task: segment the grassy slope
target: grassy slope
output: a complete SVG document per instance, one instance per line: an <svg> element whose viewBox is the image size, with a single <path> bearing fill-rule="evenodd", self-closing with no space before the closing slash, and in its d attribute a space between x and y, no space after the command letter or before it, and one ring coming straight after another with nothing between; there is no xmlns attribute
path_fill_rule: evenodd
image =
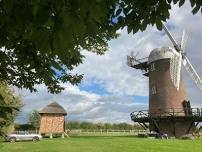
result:
<svg viewBox="0 0 202 152"><path fill-rule="evenodd" d="M3 143L3 147L0 148L0 152L187 152L202 152L202 139L194 140L171 140L147 139L143 139L131 137L69 137L71 138L61 139L47 139L36 143L30 142L5 143Z"/></svg>

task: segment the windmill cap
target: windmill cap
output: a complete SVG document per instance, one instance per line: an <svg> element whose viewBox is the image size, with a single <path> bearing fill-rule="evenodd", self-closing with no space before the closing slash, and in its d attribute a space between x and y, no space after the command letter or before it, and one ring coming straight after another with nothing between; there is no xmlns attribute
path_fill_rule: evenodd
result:
<svg viewBox="0 0 202 152"><path fill-rule="evenodd" d="M41 114L60 114L67 115L67 113L63 107L56 102L52 102L52 103L48 105L39 112Z"/></svg>
<svg viewBox="0 0 202 152"><path fill-rule="evenodd" d="M172 58L174 55L175 50L173 48L169 47L163 47L161 48L156 48L152 50L149 56L148 61L149 65L152 61L153 62L157 60L166 59Z"/></svg>

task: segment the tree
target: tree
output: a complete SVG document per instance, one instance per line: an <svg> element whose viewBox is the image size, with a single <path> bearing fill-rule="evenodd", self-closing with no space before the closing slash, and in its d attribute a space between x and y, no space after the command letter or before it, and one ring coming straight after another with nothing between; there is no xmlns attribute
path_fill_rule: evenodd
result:
<svg viewBox="0 0 202 152"><path fill-rule="evenodd" d="M88 3L84 0L45 0L41 1L37 0L11 0L13 1L2 0L0 3L0 56L0 80L4 80L11 84L21 88L26 88L36 92L35 85L44 83L48 88L51 93L57 93L64 89L59 83L69 82L76 85L82 79L82 75L75 74L75 76L69 72L76 66L81 63L84 56L81 55L81 49L89 50L98 54L103 54L107 48L107 41L117 36L113 31L108 29L108 24L109 14L107 12L115 1L106 1L98 2L94 0L88 0Z"/></svg>
<svg viewBox="0 0 202 152"><path fill-rule="evenodd" d="M128 33L132 32L136 33L138 30L143 31L146 29L147 25L156 25L157 29L161 30L162 28L162 21L167 21L165 20L169 19L170 15L169 11L173 5L174 4L178 4L180 8L185 2L185 0L140 0L122 0L124 1L119 1L116 6L116 9L114 9L115 13L114 12L113 18L116 18L117 22L116 27L117 29L126 27L127 26ZM201 1L194 0L190 0L190 3L193 9L191 13L196 14L200 9L202 13L202 5Z"/></svg>
<svg viewBox="0 0 202 152"><path fill-rule="evenodd" d="M99 129L104 129L104 124L100 122L99 121L96 125L96 128Z"/></svg>
<svg viewBox="0 0 202 152"><path fill-rule="evenodd" d="M83 122L80 124L80 128L83 129L95 129L95 125L93 123L89 122Z"/></svg>
<svg viewBox="0 0 202 152"><path fill-rule="evenodd" d="M28 131L33 130L36 128L31 124L15 124L14 127L15 131Z"/></svg>
<svg viewBox="0 0 202 152"><path fill-rule="evenodd" d="M80 129L80 122L76 121L68 121L70 122L66 122L65 126L67 127L65 128L70 130L73 129Z"/></svg>
<svg viewBox="0 0 202 152"><path fill-rule="evenodd" d="M30 124L34 127L37 132L40 126L40 115L38 111L36 110L34 110L30 113L29 118L29 124Z"/></svg>
<svg viewBox="0 0 202 152"><path fill-rule="evenodd" d="M18 112L22 106L21 100L20 97L14 95L14 92L6 83L2 82L0 84L0 136L2 136L6 134L9 130L9 127L13 125L14 119Z"/></svg>
<svg viewBox="0 0 202 152"><path fill-rule="evenodd" d="M158 29L161 29L161 21L164 21L169 18L169 14L168 10L171 9L172 1L175 5L178 1L180 7L184 4L185 0L110 0L62 0L42 0L44 1L36 0L1 0L0 3L0 62L0 79L20 88L26 88L36 92L36 85L44 83L51 93L59 93L63 88L59 83L69 82L73 84L77 84L82 80L82 75L76 74L71 74L72 69L82 63L84 56L80 54L83 49L94 52L98 54L103 54L107 49L107 42L112 39L117 37L116 30L127 27L129 33L131 32L135 33L139 30L144 31L148 24L156 25ZM201 9L201 2L196 0L189 0L193 9L192 11L194 14Z"/></svg>
<svg viewBox="0 0 202 152"><path fill-rule="evenodd" d="M105 129L112 129L112 124L108 123L105 123L104 126Z"/></svg>

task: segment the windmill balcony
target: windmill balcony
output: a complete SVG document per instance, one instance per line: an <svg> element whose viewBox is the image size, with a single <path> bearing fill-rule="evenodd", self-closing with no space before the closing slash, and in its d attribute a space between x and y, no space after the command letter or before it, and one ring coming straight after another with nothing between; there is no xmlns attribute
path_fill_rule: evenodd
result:
<svg viewBox="0 0 202 152"><path fill-rule="evenodd" d="M150 122L151 119L174 119L172 118L179 119L193 119L201 121L202 119L202 108L180 108L182 109L176 108L170 108L166 110L163 110L159 109L158 112L154 113L151 113L147 110L139 111L135 111L130 114L131 118L134 122Z"/></svg>

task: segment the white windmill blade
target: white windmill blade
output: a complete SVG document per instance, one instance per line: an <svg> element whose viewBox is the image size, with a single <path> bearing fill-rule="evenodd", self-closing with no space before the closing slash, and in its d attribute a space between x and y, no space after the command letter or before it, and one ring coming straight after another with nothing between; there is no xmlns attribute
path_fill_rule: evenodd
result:
<svg viewBox="0 0 202 152"><path fill-rule="evenodd" d="M170 64L170 72L171 80L176 88L178 91L179 89L180 85L180 81L181 77L180 79L181 73L180 75L181 71L182 57L181 53L176 52L172 58L171 57Z"/></svg>
<svg viewBox="0 0 202 152"><path fill-rule="evenodd" d="M176 49L176 51L180 52L181 50L180 46L179 46L174 38L171 34L166 26L162 23L162 27L166 33L173 44L175 49Z"/></svg>
<svg viewBox="0 0 202 152"><path fill-rule="evenodd" d="M182 61L181 48L177 43L173 36L171 34L166 26L162 23L162 26L164 30L173 44L175 49L175 50L173 49L174 56L173 57L170 62L170 71L171 79L173 83L177 90L179 90L181 77L181 67Z"/></svg>
<svg viewBox="0 0 202 152"><path fill-rule="evenodd" d="M200 88L202 91L202 80L201 79L194 68L193 67L192 65L186 56L183 56L183 64L185 68L194 82L195 82L199 89Z"/></svg>
<svg viewBox="0 0 202 152"><path fill-rule="evenodd" d="M185 30L183 30L183 31L180 47L181 45L181 49L184 53L186 44L188 37L188 35L187 35Z"/></svg>

